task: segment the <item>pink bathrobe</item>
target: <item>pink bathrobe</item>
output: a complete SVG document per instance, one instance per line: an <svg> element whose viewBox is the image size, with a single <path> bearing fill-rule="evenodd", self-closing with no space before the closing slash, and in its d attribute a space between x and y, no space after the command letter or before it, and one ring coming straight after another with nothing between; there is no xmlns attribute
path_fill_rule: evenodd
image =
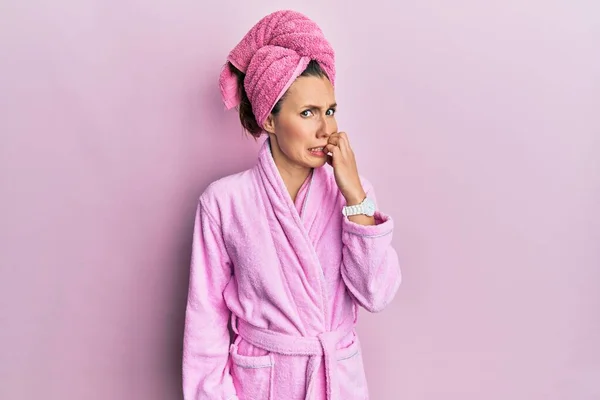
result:
<svg viewBox="0 0 600 400"><path fill-rule="evenodd" d="M372 312L380 311L391 301L398 289L401 278L397 255L392 245L393 220L378 210L375 216L376 226L365 226L354 223L340 213L345 202L336 184L332 168L328 165L313 170L302 187L294 204L274 163L267 138L262 147L255 168L214 181L200 197L196 216L184 338L183 367L183 387L185 400L316 400L364 400L369 398L359 341L354 329L359 305ZM367 196L375 198L372 186L361 177ZM234 342L230 343L228 324L230 317L235 334Z"/></svg>

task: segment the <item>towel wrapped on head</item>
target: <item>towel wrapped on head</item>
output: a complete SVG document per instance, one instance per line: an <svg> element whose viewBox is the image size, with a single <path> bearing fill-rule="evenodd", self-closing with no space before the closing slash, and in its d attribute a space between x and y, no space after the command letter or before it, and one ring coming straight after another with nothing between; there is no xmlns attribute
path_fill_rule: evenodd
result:
<svg viewBox="0 0 600 400"><path fill-rule="evenodd" d="M325 72L333 86L335 79L335 57L333 49L316 23L301 13L289 10L283 10L269 14L256 23L229 54L227 61L240 71L245 74L244 87L257 122L261 127L277 102L312 60L316 61ZM227 109L238 106L241 100L237 77L225 64L221 72L219 84L223 101Z"/></svg>

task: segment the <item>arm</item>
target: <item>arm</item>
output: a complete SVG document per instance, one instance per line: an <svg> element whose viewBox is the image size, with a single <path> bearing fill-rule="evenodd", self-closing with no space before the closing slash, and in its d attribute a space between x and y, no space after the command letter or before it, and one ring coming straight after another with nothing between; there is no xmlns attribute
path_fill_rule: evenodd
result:
<svg viewBox="0 0 600 400"><path fill-rule="evenodd" d="M224 302L223 292L231 278L231 265L224 246L219 226L215 220L210 216L200 200L197 207L193 238L192 254L184 333L182 371L184 400L226 400L237 399L229 369L229 354L230 338L227 324L230 314Z"/></svg>
<svg viewBox="0 0 600 400"><path fill-rule="evenodd" d="M393 233L393 219L378 210L373 217L359 216L342 218L342 277L349 291L355 298L361 306L371 312L378 312L384 309L391 301L398 290L401 280L401 273L397 254L391 244ZM368 182L364 181L367 195L376 202L374 191Z"/></svg>

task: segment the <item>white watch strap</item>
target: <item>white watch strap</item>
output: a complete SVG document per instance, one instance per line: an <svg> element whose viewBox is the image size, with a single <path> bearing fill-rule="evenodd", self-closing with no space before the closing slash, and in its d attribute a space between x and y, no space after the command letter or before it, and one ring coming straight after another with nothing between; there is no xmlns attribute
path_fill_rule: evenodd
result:
<svg viewBox="0 0 600 400"><path fill-rule="evenodd" d="M350 216L357 215L364 213L363 207L361 201L361 204L346 206L343 207L343 212L346 216Z"/></svg>

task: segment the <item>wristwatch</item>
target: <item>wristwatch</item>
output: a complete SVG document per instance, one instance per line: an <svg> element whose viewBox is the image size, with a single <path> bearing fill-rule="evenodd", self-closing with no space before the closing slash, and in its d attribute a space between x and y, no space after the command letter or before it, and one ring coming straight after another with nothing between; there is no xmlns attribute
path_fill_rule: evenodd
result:
<svg viewBox="0 0 600 400"><path fill-rule="evenodd" d="M342 210L343 215L348 217L349 216L358 215L362 214L368 216L373 216L376 209L374 201L371 198L367 197L359 204L350 206L344 206Z"/></svg>

